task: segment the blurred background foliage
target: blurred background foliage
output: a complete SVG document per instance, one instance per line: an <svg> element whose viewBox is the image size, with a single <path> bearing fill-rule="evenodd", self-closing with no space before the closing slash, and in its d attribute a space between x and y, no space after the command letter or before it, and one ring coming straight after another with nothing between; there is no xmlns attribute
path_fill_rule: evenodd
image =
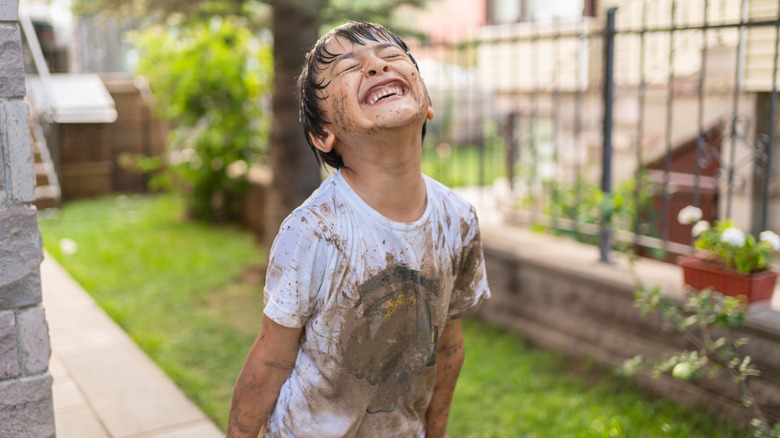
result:
<svg viewBox="0 0 780 438"><path fill-rule="evenodd" d="M134 39L140 53L138 73L147 79L156 98L158 112L173 125L166 163L159 157L145 159L141 164L149 171L165 165L166 169L151 179L154 188L174 189L189 194L189 213L196 218L217 221L235 219L240 215L240 198L246 190L248 169L251 163L261 162L266 148L269 118L269 105L267 101L271 87L273 59L269 43L263 42L238 19L213 17L208 22L192 22L180 27L151 26L135 34Z"/></svg>
<svg viewBox="0 0 780 438"><path fill-rule="evenodd" d="M420 32L393 23L394 11L402 5L424 6L428 0L170 0L73 0L73 10L77 15L94 16L112 14L136 17L140 26L133 40L139 52L138 73L148 81L156 99L158 112L173 128L169 141L170 153L166 158L136 158L130 161L143 170L156 173L151 180L154 189L163 188L179 191L187 198L191 217L212 221L233 220L240 216L239 203L247 186L247 171L255 166L267 166L273 175L270 187L268 229L276 229L284 217L319 185L319 175L313 155L304 159L302 155L311 154L298 124L294 90L295 80L307 49L329 28L348 20L365 20L381 23L404 35L422 36Z"/></svg>

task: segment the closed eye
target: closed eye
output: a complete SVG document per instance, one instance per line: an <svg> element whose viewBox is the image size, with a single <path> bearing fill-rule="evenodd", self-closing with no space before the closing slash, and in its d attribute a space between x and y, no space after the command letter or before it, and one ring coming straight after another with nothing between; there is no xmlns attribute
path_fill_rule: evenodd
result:
<svg viewBox="0 0 780 438"><path fill-rule="evenodd" d="M339 76L340 74L345 73L358 67L359 64L352 64L350 65L338 72Z"/></svg>
<svg viewBox="0 0 780 438"><path fill-rule="evenodd" d="M406 53L402 49L397 46L393 44L385 44L381 45L377 51L378 56L384 59L394 59L406 56Z"/></svg>
<svg viewBox="0 0 780 438"><path fill-rule="evenodd" d="M406 53L394 46L391 46L379 51L378 55L385 59L396 58L406 56Z"/></svg>

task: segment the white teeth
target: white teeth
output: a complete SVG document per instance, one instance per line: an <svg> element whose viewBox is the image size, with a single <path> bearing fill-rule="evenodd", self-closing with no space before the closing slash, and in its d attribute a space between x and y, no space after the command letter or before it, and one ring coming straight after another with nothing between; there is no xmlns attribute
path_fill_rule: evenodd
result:
<svg viewBox="0 0 780 438"><path fill-rule="evenodd" d="M377 92L371 96L367 103L370 105L377 103L382 98L394 95L402 95L402 89L399 87L389 87L381 90Z"/></svg>

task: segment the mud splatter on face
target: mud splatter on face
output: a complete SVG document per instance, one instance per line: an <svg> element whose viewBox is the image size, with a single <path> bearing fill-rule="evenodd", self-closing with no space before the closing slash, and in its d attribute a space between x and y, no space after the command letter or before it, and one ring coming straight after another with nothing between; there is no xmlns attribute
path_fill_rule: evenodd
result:
<svg viewBox="0 0 780 438"><path fill-rule="evenodd" d="M358 135L369 135L378 132L378 128L374 127L360 127L351 116L346 94L341 93L335 95L332 102L333 108L333 124L338 127L349 135L357 134Z"/></svg>

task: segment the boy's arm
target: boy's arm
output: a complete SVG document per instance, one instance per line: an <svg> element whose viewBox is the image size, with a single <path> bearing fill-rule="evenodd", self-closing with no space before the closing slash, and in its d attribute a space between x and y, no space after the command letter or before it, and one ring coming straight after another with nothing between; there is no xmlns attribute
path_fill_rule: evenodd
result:
<svg viewBox="0 0 780 438"><path fill-rule="evenodd" d="M461 324L459 319L447 320L445 328L438 341L436 361L437 374L431 401L426 414L426 438L437 438L446 437L446 428L455 386L465 355Z"/></svg>
<svg viewBox="0 0 780 438"><path fill-rule="evenodd" d="M281 387L293 368L297 355L302 329L285 327L280 325L263 315L261 330L249 353L235 386L229 418L227 438L247 437L256 438L261 428L267 421L276 403Z"/></svg>

